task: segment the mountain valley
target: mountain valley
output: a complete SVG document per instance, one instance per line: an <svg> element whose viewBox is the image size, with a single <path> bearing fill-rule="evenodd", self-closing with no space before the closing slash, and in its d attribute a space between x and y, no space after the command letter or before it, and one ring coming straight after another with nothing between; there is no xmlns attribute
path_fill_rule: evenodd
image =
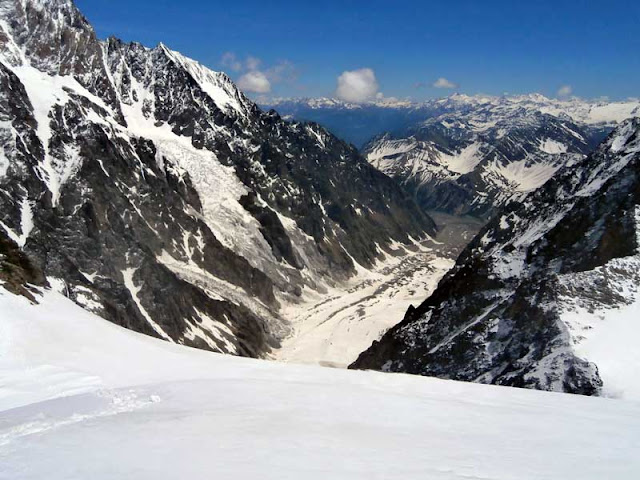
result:
<svg viewBox="0 0 640 480"><path fill-rule="evenodd" d="M539 2L534 5L410 2L405 6L349 2L338 5L303 2L183 2L56 0L0 0L0 480L209 479L355 479L636 480L640 471L640 379L640 100L633 98L635 4L602 8ZM449 94L461 88L466 92L545 92L521 95Z"/></svg>
<svg viewBox="0 0 640 480"><path fill-rule="evenodd" d="M620 206L622 216L613 218L614 207L594 203L588 215L577 208L584 197L595 200L604 184L633 174L634 122L626 119L640 114L640 103L550 99L540 95L490 97L459 95L417 103L386 99L357 105L333 99L274 100L266 112L244 94L226 74L213 71L162 44L152 48L111 37L102 41L71 0L10 0L0 7L0 245L3 288L36 301L42 287L61 293L86 310L120 326L178 344L216 352L286 362L407 372L471 381L594 395L611 393L583 346L604 310L635 304L632 204ZM583 219L574 226L590 240L564 239L555 226ZM617 282L603 300L600 286L613 275ZM543 316L530 289L550 305ZM597 278L598 291L589 291L590 278ZM360 150L329 132L340 132ZM582 257L595 259L582 266Z"/></svg>
<svg viewBox="0 0 640 480"><path fill-rule="evenodd" d="M408 372L454 379L583 394L619 394L626 389L635 392L635 381L629 376L620 382L620 371L607 369L603 379L598 367L582 344L592 342L600 335L610 340L606 354L596 353L599 359L617 364L619 369L636 368L638 364L628 354L625 337L638 326L630 312L637 308L637 257L640 250L640 235L638 163L640 159L640 120L636 118L623 123L591 154L577 163L563 168L550 180L523 200L506 207L485 226L459 257L455 266L439 284L435 292L416 308L410 308L404 319L357 359L353 367ZM611 390L608 375L614 376Z"/></svg>
<svg viewBox="0 0 640 480"><path fill-rule="evenodd" d="M376 265L398 242L410 246L435 234L435 224L392 180L369 165L356 150L315 124L288 123L275 112L263 112L222 73L214 72L161 44L155 48L96 38L94 30L70 0L4 1L0 10L1 109L0 236L24 252L50 285L82 306L119 325L174 342L220 352L253 357L266 357L290 332L290 319L283 317L284 307L344 284L361 268Z"/></svg>

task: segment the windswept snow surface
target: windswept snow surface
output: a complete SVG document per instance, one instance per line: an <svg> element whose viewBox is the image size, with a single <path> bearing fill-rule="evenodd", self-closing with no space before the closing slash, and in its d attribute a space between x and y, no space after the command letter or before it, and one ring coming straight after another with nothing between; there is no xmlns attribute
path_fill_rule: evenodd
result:
<svg viewBox="0 0 640 480"><path fill-rule="evenodd" d="M640 403L474 384L395 374L339 370L245 359L195 350L127 331L86 311L54 291L45 292L37 306L0 288L0 478L7 479L187 479L224 478L333 479L375 478L412 479L636 479L640 470Z"/></svg>

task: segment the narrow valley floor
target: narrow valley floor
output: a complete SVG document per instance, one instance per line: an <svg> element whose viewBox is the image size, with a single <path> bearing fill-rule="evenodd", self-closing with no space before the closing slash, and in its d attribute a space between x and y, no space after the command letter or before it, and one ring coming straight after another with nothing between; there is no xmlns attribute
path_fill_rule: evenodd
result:
<svg viewBox="0 0 640 480"><path fill-rule="evenodd" d="M457 256L483 225L479 220L465 217L457 217L430 212L440 228L436 240L425 240L411 249L395 244L393 255L389 255L373 270L360 269L359 274L346 289L335 289L324 295L309 296L305 303L286 307L282 315L292 321L293 333L282 342L282 347L274 352L273 357L277 360L287 362L316 364L335 367L347 367L362 352L390 328L401 321L409 305L417 305L424 301L435 288L442 277L453 265Z"/></svg>

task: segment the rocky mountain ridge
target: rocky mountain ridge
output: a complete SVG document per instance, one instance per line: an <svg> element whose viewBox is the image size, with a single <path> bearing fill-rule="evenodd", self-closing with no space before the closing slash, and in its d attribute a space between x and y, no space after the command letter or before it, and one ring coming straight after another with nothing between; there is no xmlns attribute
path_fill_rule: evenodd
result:
<svg viewBox="0 0 640 480"><path fill-rule="evenodd" d="M438 116L415 125L397 137L387 134L373 140L363 150L371 164L398 181L427 210L436 210L458 215L472 215L487 219L508 202L519 202L530 192L541 186L563 166L574 163L592 151L602 138L602 130L548 114L520 109L491 108L487 110L456 111Z"/></svg>
<svg viewBox="0 0 640 480"><path fill-rule="evenodd" d="M390 179L370 166L354 149L315 124L286 122L275 112L264 112L240 92L225 74L212 71L161 44L154 49L113 39L102 41L70 0L9 0L0 5L0 235L12 251L18 248L52 285L85 308L123 326L171 341L211 350L249 356L263 356L288 332L288 322L279 314L282 302L295 302L307 290L321 291L354 275L357 265L371 266L391 242L411 242L434 232L434 223Z"/></svg>
<svg viewBox="0 0 640 480"><path fill-rule="evenodd" d="M592 335L602 335L633 312L640 300L637 294L638 266L640 239L640 119L631 119L622 124L590 155L563 169L520 203L507 206L483 229L460 256L455 266L443 279L434 293L419 307L409 309L404 320L363 353L351 367L418 374L471 381L592 395L607 393L610 372L601 377L598 366L581 346ZM616 340L610 338L606 357L614 360L625 353L616 350Z"/></svg>

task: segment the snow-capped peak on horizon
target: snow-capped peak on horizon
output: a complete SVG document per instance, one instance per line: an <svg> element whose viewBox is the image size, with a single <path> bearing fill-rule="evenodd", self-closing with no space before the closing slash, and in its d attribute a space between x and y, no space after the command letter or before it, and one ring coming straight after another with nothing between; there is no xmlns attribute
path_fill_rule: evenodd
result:
<svg viewBox="0 0 640 480"><path fill-rule="evenodd" d="M360 106L367 105L416 107L449 101L463 103L493 103L497 102L551 104L586 104L591 105L640 103L640 99L633 97L615 100L610 100L600 97L591 99L575 96L564 99L551 97L539 92L512 94L506 93L498 95L477 93L478 94L468 94L460 92L455 92L449 95L422 100L417 100L409 97L400 99L393 97L374 98L363 102L349 102L335 97L327 96L312 97L308 96L294 97L282 96L278 97L260 96L256 97L257 104L276 105L287 103L293 103L315 105L321 105Z"/></svg>
<svg viewBox="0 0 640 480"><path fill-rule="evenodd" d="M552 98L538 92L522 94L507 94L497 95L475 94L471 95L457 92L450 95L424 100L416 100L409 98L397 99L390 96L359 103L349 102L333 97L268 97L262 96L255 98L258 104L275 108L285 105L302 105L317 109L324 108L334 108L356 109L368 107L414 109L428 108L437 105L447 104L496 106L501 105L522 106L540 110L541 112L556 115L564 113L577 120L584 121L588 123L618 123L631 116L640 115L640 98L630 98L612 101L601 98L588 99L575 96L565 99ZM608 107L603 109L597 107Z"/></svg>

